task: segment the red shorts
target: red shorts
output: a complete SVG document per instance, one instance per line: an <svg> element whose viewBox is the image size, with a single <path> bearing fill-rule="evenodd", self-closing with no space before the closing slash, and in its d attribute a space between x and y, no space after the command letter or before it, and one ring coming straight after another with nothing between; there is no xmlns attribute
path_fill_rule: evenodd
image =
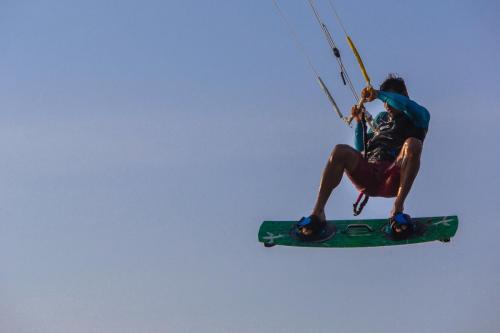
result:
<svg viewBox="0 0 500 333"><path fill-rule="evenodd" d="M388 161L382 161L370 162L362 158L352 173L347 172L347 175L358 190L370 196L377 197L396 197L400 182L400 166L394 162Z"/></svg>

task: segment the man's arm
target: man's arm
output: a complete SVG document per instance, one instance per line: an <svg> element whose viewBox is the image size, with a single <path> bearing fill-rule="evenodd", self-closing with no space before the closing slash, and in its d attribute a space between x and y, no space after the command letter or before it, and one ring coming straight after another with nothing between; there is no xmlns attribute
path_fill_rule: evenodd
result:
<svg viewBox="0 0 500 333"><path fill-rule="evenodd" d="M356 126L355 129L355 134L354 145L355 149L362 153L363 149L363 130L362 125L360 121L358 121ZM380 121L389 113L386 112L381 112L375 117L374 122L376 126L379 125ZM367 134L367 138L368 140L372 138L374 134L371 128L368 128Z"/></svg>
<svg viewBox="0 0 500 333"><path fill-rule="evenodd" d="M354 147L357 151L362 152L364 147L363 140L363 132L362 125L360 121L357 121L356 127L355 128Z"/></svg>
<svg viewBox="0 0 500 333"><path fill-rule="evenodd" d="M392 107L406 114L413 122L416 126L422 128L427 129L429 124L430 118L430 114L426 108L411 100L406 96L391 92L377 91L377 96L381 101L386 102Z"/></svg>

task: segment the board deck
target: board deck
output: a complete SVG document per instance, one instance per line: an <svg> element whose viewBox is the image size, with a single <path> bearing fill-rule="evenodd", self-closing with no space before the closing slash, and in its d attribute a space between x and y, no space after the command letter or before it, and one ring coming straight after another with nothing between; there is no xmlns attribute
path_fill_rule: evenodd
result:
<svg viewBox="0 0 500 333"><path fill-rule="evenodd" d="M441 216L437 217L430 217L412 218L412 220L420 226L421 232L414 235L407 239L399 241L392 240L383 230L388 223L389 219L339 220L329 220L328 223L333 224L336 228L336 234L328 240L321 242L305 242L297 239L293 234L297 221L265 221L261 224L258 235L258 238L267 248L275 245L290 246L315 247L368 247L381 246L400 245L434 241L439 241L448 242L456 233L458 226L458 216Z"/></svg>

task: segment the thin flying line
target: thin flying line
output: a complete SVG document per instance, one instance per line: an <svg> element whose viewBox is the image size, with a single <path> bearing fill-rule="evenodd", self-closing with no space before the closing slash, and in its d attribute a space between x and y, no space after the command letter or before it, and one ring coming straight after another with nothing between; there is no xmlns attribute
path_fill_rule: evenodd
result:
<svg viewBox="0 0 500 333"><path fill-rule="evenodd" d="M346 36L348 36L348 34L342 21L337 11L334 6L332 1L330 0L328 0L329 4L333 11L340 25Z"/></svg>
<svg viewBox="0 0 500 333"><path fill-rule="evenodd" d="M309 65L312 70L316 75L317 76L319 76L319 74L315 68L310 58L303 45L302 45L298 36L295 32L286 16L280 7L277 1L276 0L272 0L279 14L285 22L289 31L289 32L292 36L298 48L306 59Z"/></svg>

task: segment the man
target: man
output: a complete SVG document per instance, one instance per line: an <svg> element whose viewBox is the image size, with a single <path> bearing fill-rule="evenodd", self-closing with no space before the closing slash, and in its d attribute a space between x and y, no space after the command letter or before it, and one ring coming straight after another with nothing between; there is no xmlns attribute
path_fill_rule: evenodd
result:
<svg viewBox="0 0 500 333"><path fill-rule="evenodd" d="M336 145L331 154L322 175L317 200L310 216L300 220L297 226L300 236L305 240L314 240L327 223L324 209L332 191L340 182L344 172L346 173L358 190L369 196L396 197L391 213L391 232L406 238L411 232L411 220L407 214L403 214L404 208L404 203L419 169L423 142L427 132L430 118L429 111L409 98L404 80L396 75L390 74L377 91L370 87L363 89L362 96L365 102L370 102L377 98L384 102L386 112L382 112L377 115L374 121L378 130L375 134L371 129L367 134L365 159L362 154L363 146L363 132L361 121L363 114L362 110L354 105L350 113L357 121L355 133L355 148L342 144Z"/></svg>

